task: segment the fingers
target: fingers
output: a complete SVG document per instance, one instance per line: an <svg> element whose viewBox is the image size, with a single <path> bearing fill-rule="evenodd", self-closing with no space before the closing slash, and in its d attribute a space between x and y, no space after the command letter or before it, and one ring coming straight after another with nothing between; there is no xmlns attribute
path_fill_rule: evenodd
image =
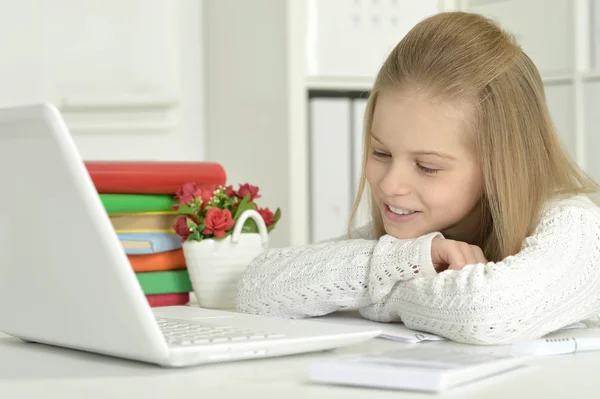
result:
<svg viewBox="0 0 600 399"><path fill-rule="evenodd" d="M468 260L473 257L469 248L467 244L460 242L453 241L453 243L449 247L449 252L448 250L450 264L448 268L450 270L458 270L462 268L466 264L470 261Z"/></svg>
<svg viewBox="0 0 600 399"><path fill-rule="evenodd" d="M444 263L435 263L437 264L433 264L434 268L437 273L440 273L448 269L448 264Z"/></svg>
<svg viewBox="0 0 600 399"><path fill-rule="evenodd" d="M477 246L471 246L475 256L476 260L475 264L476 263L487 264L488 262L481 248Z"/></svg>
<svg viewBox="0 0 600 399"><path fill-rule="evenodd" d="M469 244L461 242L454 241L451 247L450 251L451 259L451 263L448 269L453 270L458 270L462 269L465 265L470 264L477 263L476 258L474 252Z"/></svg>
<svg viewBox="0 0 600 399"><path fill-rule="evenodd" d="M434 260L437 266L436 269L439 272L444 269L441 265L446 264L448 270L461 270L466 265L482 263L484 264L488 262L485 257L482 250L478 246L472 245L462 242L447 239L441 240L436 239L432 244L432 260Z"/></svg>

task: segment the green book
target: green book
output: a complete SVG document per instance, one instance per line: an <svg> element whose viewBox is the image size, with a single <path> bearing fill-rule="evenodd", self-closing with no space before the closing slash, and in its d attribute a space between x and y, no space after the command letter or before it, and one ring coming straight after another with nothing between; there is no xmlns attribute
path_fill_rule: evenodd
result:
<svg viewBox="0 0 600 399"><path fill-rule="evenodd" d="M172 211L172 205L176 204L177 202L172 195L156 194L99 194L104 207L108 214L128 213L151 212L157 212Z"/></svg>
<svg viewBox="0 0 600 399"><path fill-rule="evenodd" d="M176 270L152 272L144 272L136 273L136 276L140 284L145 295L159 294L192 292L193 288L186 268L181 270Z"/></svg>

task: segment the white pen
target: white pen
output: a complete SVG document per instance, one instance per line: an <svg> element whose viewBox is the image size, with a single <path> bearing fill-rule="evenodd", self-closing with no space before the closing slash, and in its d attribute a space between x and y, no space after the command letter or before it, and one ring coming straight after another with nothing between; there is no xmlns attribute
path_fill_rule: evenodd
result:
<svg viewBox="0 0 600 399"><path fill-rule="evenodd" d="M534 340L517 342L511 346L511 353L518 355L554 355L574 353L579 352L600 350L600 337L582 337L578 338L572 337L557 337L555 338L543 338Z"/></svg>

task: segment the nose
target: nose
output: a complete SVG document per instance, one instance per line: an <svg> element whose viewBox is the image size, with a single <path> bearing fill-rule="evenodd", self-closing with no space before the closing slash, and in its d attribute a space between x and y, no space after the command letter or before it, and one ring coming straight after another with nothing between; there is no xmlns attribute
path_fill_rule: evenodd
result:
<svg viewBox="0 0 600 399"><path fill-rule="evenodd" d="M412 174L408 169L397 162L394 162L389 164L389 165L379 184L379 188L386 197L390 197L410 194L413 186L412 181Z"/></svg>

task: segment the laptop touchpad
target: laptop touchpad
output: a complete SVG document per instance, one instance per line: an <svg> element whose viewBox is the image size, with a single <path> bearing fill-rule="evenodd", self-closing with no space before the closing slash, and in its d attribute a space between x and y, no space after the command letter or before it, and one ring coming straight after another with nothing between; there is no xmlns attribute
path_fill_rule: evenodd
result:
<svg viewBox="0 0 600 399"><path fill-rule="evenodd" d="M152 311L156 317L171 318L186 319L188 320L224 318L230 318L235 316L235 313L209 309L205 309L194 306L167 306L165 307L158 307L152 308Z"/></svg>

